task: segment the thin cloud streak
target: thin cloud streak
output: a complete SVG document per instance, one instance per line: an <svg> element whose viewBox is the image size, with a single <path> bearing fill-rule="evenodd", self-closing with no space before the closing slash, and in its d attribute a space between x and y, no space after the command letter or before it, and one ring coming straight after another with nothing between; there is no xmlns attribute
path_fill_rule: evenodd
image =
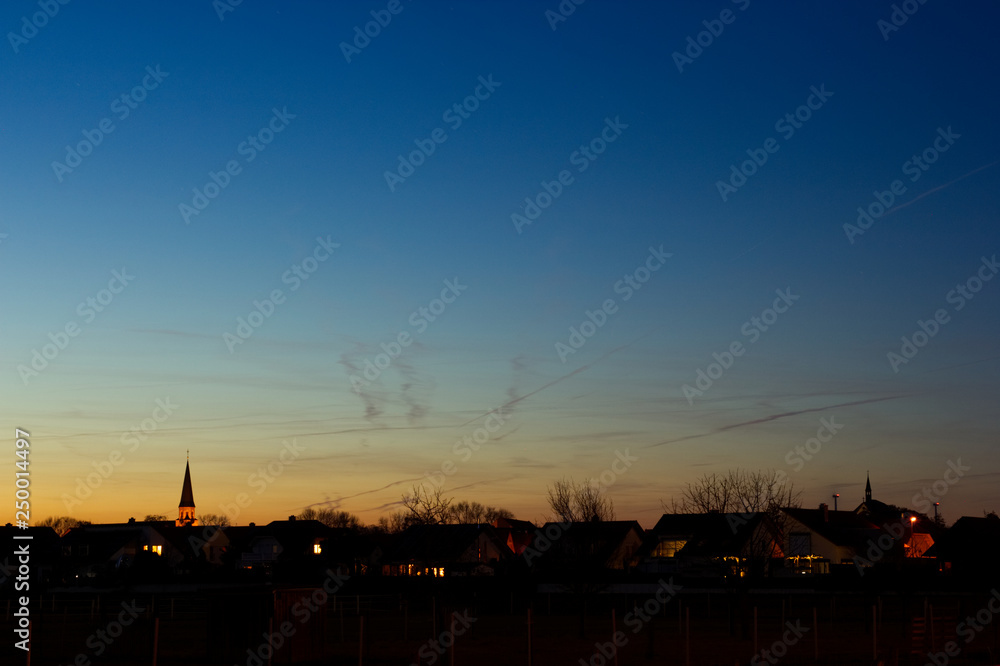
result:
<svg viewBox="0 0 1000 666"><path fill-rule="evenodd" d="M595 360L578 368L567 374L557 378L528 393L510 400L499 407L501 411L507 409L524 400L536 394L568 379L588 369L594 365L616 353L632 346L650 335L646 334L630 342L613 349L607 352ZM484 417L491 412L487 412L459 425L462 427L466 426Z"/></svg>
<svg viewBox="0 0 1000 666"><path fill-rule="evenodd" d="M947 183L931 189L919 195L910 201L895 207L886 211L885 216L894 212L909 206L923 198L931 194L946 188L980 171L1000 163L1000 160L998 160L980 167Z"/></svg>
<svg viewBox="0 0 1000 666"><path fill-rule="evenodd" d="M867 399L819 407L805 409L771 415L757 419L719 427L708 432L667 440L643 447L644 449L653 448L668 444L678 443L684 441L701 438L720 433L802 414L818 412L836 408L855 406L908 397L907 395L895 395L884 397Z"/></svg>

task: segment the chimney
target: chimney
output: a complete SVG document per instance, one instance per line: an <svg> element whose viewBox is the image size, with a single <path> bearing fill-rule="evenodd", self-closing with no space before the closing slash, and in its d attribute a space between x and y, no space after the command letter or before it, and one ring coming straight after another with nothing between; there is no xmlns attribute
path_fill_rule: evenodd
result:
<svg viewBox="0 0 1000 666"><path fill-rule="evenodd" d="M829 522L829 511L828 504L824 503L820 503L819 507L823 514L823 518L824 522Z"/></svg>

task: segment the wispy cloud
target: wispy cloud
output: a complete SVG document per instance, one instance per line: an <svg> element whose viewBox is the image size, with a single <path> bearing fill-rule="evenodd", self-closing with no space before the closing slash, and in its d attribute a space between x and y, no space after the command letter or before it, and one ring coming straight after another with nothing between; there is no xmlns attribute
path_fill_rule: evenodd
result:
<svg viewBox="0 0 1000 666"><path fill-rule="evenodd" d="M499 409L508 412L517 404L543 391L583 372L616 353L632 346L649 335L649 333L607 352L595 360L553 380L530 392L513 398L502 405ZM486 412L460 425L464 426L468 425L480 419L490 412Z"/></svg>
<svg viewBox="0 0 1000 666"><path fill-rule="evenodd" d="M718 427L707 432L670 439L649 445L642 448L653 448L661 446L705 437L720 433L803 414L825 411L832 409L868 404L908 397L907 395L895 395L840 403L821 407L809 408L769 415L764 417Z"/></svg>

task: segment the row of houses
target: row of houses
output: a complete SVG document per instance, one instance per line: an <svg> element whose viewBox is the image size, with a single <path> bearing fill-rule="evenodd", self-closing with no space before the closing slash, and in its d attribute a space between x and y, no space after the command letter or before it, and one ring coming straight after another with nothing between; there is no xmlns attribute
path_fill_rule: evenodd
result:
<svg viewBox="0 0 1000 666"><path fill-rule="evenodd" d="M538 526L526 521L500 519L491 524L414 525L396 535L329 527L317 521L289 519L258 526L177 526L171 521L137 522L80 526L58 536L51 528L0 528L0 545L16 544L13 535L31 535L32 575L47 585L116 585L134 583L259 581L306 581L332 569L362 576L449 578L464 576L540 575L549 579L585 581L610 576L674 575L719 582L738 578L855 575L870 567L907 566L916 571L974 576L994 571L993 555L1000 544L1000 519L964 517L947 529L918 513L904 513L889 520L852 511L832 511L823 504L818 509L786 508L773 515L724 513L664 514L653 528L644 531L636 521L551 522ZM18 563L14 551L0 552L0 590L12 585Z"/></svg>
<svg viewBox="0 0 1000 666"><path fill-rule="evenodd" d="M58 535L49 527L0 527L0 591L9 592L21 562L14 545L31 539L30 575L39 583L57 586L261 581L303 582L324 577L331 569L352 575L441 579L465 576L542 576L547 579L586 583L614 576L673 575L719 582L744 578L863 575L868 568L906 565L911 571L944 572L973 576L993 573L992 555L1000 544L1000 519L963 517L949 529L926 515L874 501L869 479L862 504L853 511L831 511L825 503L816 509L784 508L764 513L664 514L653 528L645 531L636 521L550 522L540 526L521 520L500 519L490 524L448 524L414 525L395 535L364 529L333 528L314 520L297 520L294 516L265 525L217 526L198 524L188 462L185 471L177 519L78 526Z"/></svg>

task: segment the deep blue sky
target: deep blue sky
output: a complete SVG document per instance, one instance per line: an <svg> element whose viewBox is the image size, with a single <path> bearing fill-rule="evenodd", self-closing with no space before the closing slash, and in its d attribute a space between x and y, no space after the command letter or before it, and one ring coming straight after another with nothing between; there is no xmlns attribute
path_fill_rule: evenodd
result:
<svg viewBox="0 0 1000 666"><path fill-rule="evenodd" d="M997 10L995 3L926 3L886 40L876 22L890 19L892 3L585 3L553 30L544 13L558 2L408 3L348 64L340 48L387 3L244 2L220 20L210 1L181 3L69 3L25 42L0 46L0 176L5 184L0 247L4 423L32 430L35 511L103 521L173 511L189 447L199 513L215 512L243 491L255 501L235 522L282 517L328 497L372 522L423 474L458 459L445 493L509 507L526 519L543 517L546 485L562 476L597 477L626 448L642 459L607 488L621 516L650 524L686 481L735 466L786 470L810 507L839 491L852 509L870 469L877 498L918 509L913 496L940 479L951 460L972 468L940 498L947 519L996 508L999 282L990 282L958 312L946 296L1000 249L996 221L1000 205ZM897 178L907 187L892 205L905 204L849 243L843 227ZM350 375L402 331L416 340L374 382L353 392ZM517 232L510 218L565 168L575 179L534 223ZM179 208L232 159L243 169L208 207L186 225ZM887 356L941 307L950 319L915 357L894 372ZM231 354L223 337L275 288L288 299ZM390 192L384 174L438 127L448 136L407 180ZM563 364L555 346L609 297L618 310ZM747 348L709 389L689 402L682 389L736 340ZM716 185L773 136L780 148L724 202ZM511 402L504 426L466 461L452 443L482 426L485 412ZM740 328L788 287L801 298L752 344ZM736 18L680 73L672 57L725 9ZM672 256L628 302L613 286L661 246ZM315 249L319 236L341 245L295 292L281 276ZM91 322L76 309L124 267L136 278ZM58 178L52 166L107 117L115 125L78 167ZM409 320L454 278L469 288L422 332ZM628 126L583 173L571 161L573 152L600 135L608 117ZM276 107L296 116L251 163L237 146L269 123ZM845 427L800 469L785 457L832 417ZM18 369L71 321L81 332L35 376ZM932 145L940 128L961 136L913 183L903 163ZM501 85L455 130L441 114L473 93L481 76ZM306 449L258 493L250 476L295 438ZM180 406L133 450L121 438L167 397ZM774 123L807 102L812 86L834 93L787 139ZM125 459L79 504L67 505L66 495L117 449ZM122 120L112 104L158 66L167 76ZM38 4L12 1L0 7L2 31L19 33Z"/></svg>

